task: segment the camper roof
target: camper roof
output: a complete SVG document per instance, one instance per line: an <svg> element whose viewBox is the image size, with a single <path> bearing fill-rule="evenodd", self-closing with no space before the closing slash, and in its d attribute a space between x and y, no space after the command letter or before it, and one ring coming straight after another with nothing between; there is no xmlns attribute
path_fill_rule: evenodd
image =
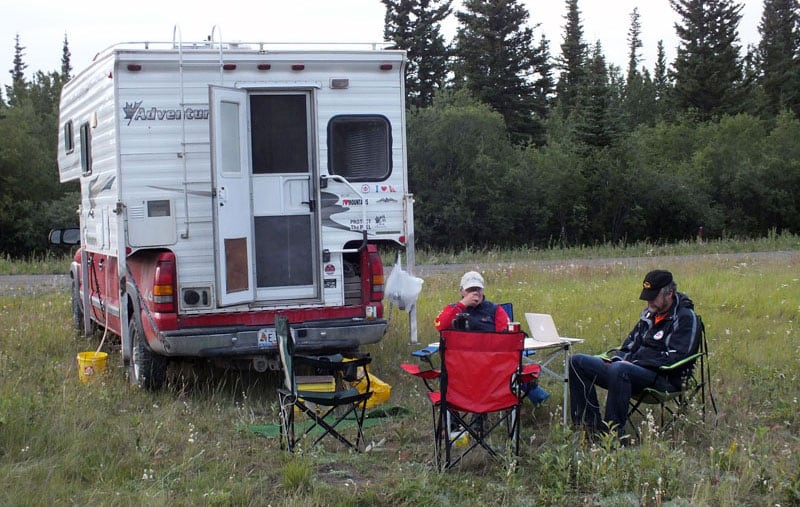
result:
<svg viewBox="0 0 800 507"><path fill-rule="evenodd" d="M233 41L226 42L204 41L192 42L164 41L117 42L99 52L94 59L96 60L108 53L133 51L138 52L208 52L225 54L231 52L242 53L265 54L285 52L309 51L316 52L351 52L355 51L364 52L398 52L396 51L387 51L392 44L388 42L259 42Z"/></svg>

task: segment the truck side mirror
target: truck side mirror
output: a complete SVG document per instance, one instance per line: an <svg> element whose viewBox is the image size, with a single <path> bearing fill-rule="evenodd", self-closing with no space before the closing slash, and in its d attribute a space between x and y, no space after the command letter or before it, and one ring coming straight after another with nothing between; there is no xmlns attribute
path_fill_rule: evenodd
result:
<svg viewBox="0 0 800 507"><path fill-rule="evenodd" d="M53 245L76 245L80 243L80 229L77 227L69 227L65 228L56 228L51 230L49 234L49 243Z"/></svg>

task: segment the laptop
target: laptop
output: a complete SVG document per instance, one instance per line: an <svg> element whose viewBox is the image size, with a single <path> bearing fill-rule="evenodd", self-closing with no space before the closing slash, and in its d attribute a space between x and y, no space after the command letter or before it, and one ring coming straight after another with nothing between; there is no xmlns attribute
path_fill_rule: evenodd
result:
<svg viewBox="0 0 800 507"><path fill-rule="evenodd" d="M531 333L531 338L526 339L526 348L544 348L556 346L566 343L571 343L580 342L583 340L563 337L559 335L551 315L549 314L529 313L525 313L526 320Z"/></svg>

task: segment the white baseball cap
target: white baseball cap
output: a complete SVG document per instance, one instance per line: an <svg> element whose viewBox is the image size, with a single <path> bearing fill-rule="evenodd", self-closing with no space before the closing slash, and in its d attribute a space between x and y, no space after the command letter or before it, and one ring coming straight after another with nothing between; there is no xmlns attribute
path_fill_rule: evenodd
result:
<svg viewBox="0 0 800 507"><path fill-rule="evenodd" d="M480 273L473 271L469 271L462 276L460 284L460 289L466 289L476 287L484 289L484 280Z"/></svg>

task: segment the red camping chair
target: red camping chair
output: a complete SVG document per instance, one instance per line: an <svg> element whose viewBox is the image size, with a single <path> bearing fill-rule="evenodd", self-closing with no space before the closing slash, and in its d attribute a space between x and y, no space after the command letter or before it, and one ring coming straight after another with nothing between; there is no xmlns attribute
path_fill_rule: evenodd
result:
<svg viewBox="0 0 800 507"><path fill-rule="evenodd" d="M492 456L500 455L490 442L491 433L503 433L514 454L519 454L520 407L522 402L521 381L522 367L521 363L524 340L524 333L502 333L446 330L441 332L439 350L441 358L440 390L428 393L432 408L434 431L434 456L438 468L446 469L456 465L471 451L480 446Z"/></svg>

